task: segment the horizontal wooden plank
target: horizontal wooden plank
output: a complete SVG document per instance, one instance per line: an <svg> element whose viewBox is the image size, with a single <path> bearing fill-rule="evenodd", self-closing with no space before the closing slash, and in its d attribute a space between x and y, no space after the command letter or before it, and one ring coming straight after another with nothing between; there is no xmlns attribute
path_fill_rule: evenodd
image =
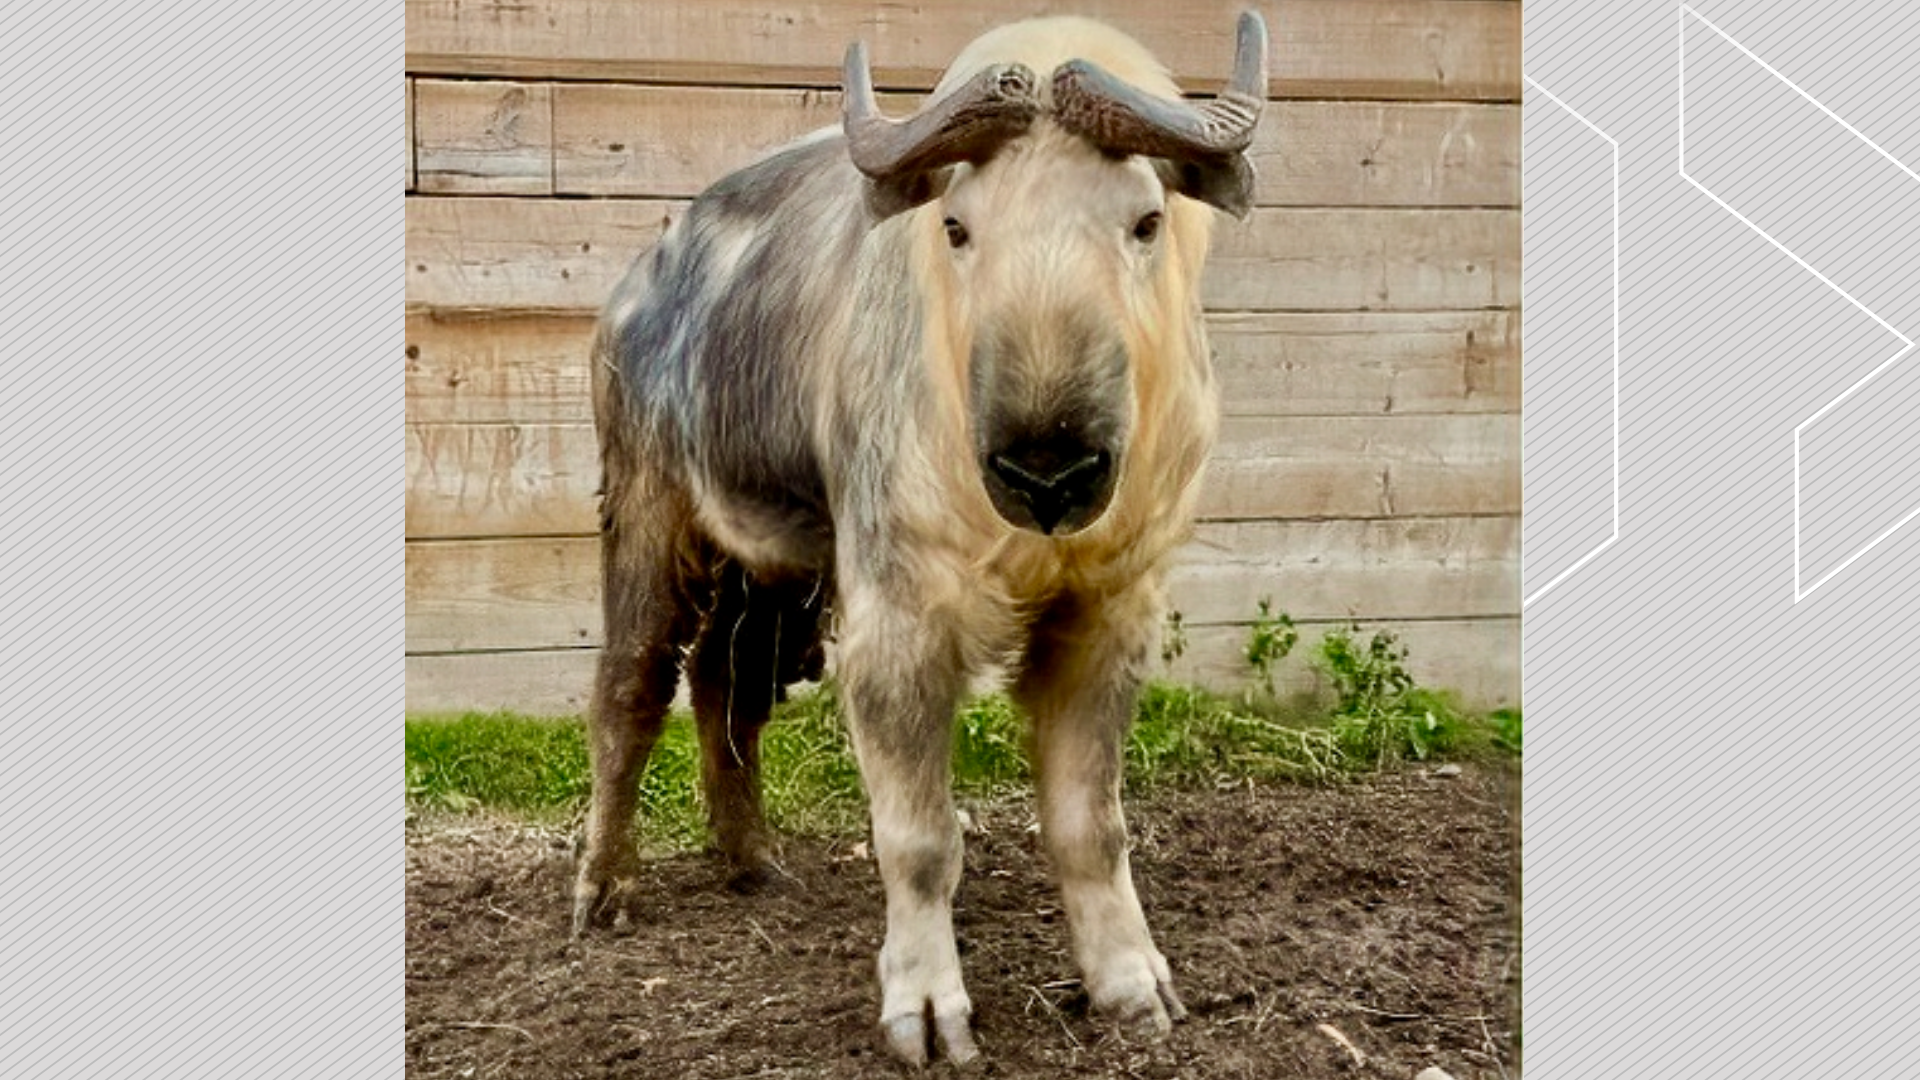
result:
<svg viewBox="0 0 1920 1080"><path fill-rule="evenodd" d="M409 714L510 711L539 717L583 717L588 707L599 652L598 648L442 655L410 655L405 658L406 708Z"/></svg>
<svg viewBox="0 0 1920 1080"><path fill-rule="evenodd" d="M935 9L862 0L777 0L748 8L705 4L640 4L609 0L528 0L507 5L487 0L408 0L406 7L406 66L408 73L550 78L830 87L839 85L841 59L850 40L868 41L880 87L926 90L964 44L994 25L1061 10L1103 18L1135 37L1159 57L1189 92L1217 90L1230 70L1235 22L1244 0L1152 5L1133 0L1083 0L1069 5L1051 0L993 0ZM1292 0L1282 9L1269 9L1273 97L1518 100L1520 73L1520 5L1509 0Z"/></svg>
<svg viewBox="0 0 1920 1080"><path fill-rule="evenodd" d="M552 315L505 313L498 317L450 318L418 312L405 316L406 417L410 423L503 423L592 422L588 360L596 321L593 315Z"/></svg>
<svg viewBox="0 0 1920 1080"><path fill-rule="evenodd" d="M1518 610L1518 523L1516 518L1434 518L1363 521L1216 523L1201 524L1170 580L1170 604L1190 626L1242 623L1254 616L1256 599L1266 597L1298 619L1420 619L1514 615ZM407 545L407 650L414 653L569 647L602 642L599 590L599 540L593 536L413 542Z"/></svg>
<svg viewBox="0 0 1920 1080"><path fill-rule="evenodd" d="M1512 105L1350 102L1275 102L1265 111L1249 152L1259 178L1255 202L1268 206L1517 206L1519 197L1519 108ZM833 91L659 86L597 83L553 84L552 174L557 193L597 196L689 198L728 173L807 132L839 122L839 94ZM463 141L483 145L491 116L475 110L466 119L475 127ZM919 98L885 94L881 105L897 115L913 110ZM519 84L429 84L421 85L514 86Z"/></svg>
<svg viewBox="0 0 1920 1080"><path fill-rule="evenodd" d="M722 177L806 133L839 121L840 96L837 91L656 86L597 83L556 84L553 163L556 188L566 194L689 199ZM882 95L882 107L897 115L904 111L900 96Z"/></svg>
<svg viewBox="0 0 1920 1080"><path fill-rule="evenodd" d="M589 699L598 649L543 650L406 656L406 708L411 713L511 710L535 716L576 717L584 713ZM1409 648L1408 667L1421 685L1457 691L1468 706L1483 709L1515 704L1520 701L1519 624L1518 618L1363 623L1363 630L1386 629L1395 632ZM1229 694L1246 688L1252 675L1244 660L1246 631L1239 627L1208 627L1189 630L1187 652L1169 668L1155 662L1153 676L1192 681ZM1329 625L1302 625L1300 645L1275 670L1276 690L1283 695L1329 696L1329 689L1307 661L1308 651ZM683 683L678 697L683 705L686 697Z"/></svg>
<svg viewBox="0 0 1920 1080"><path fill-rule="evenodd" d="M1200 503L1200 516L1214 519L1303 518L1310 519L1513 514L1520 510L1519 417L1502 413L1450 416L1231 418L1225 420ZM589 424L454 425L408 424L407 536L454 537L586 534L597 529L598 450Z"/></svg>
<svg viewBox="0 0 1920 1080"><path fill-rule="evenodd" d="M1224 220L1217 228L1202 295L1210 308L1238 310L1392 310L1487 309L1515 306L1519 301L1520 219L1518 210L1445 209L1441 210L1262 208L1243 222ZM408 307L442 309L527 308L554 311L599 309L634 258L651 245L685 203L665 200L478 199L421 197L407 199Z"/></svg>
<svg viewBox="0 0 1920 1080"><path fill-rule="evenodd" d="M591 424L445 425L407 424L406 536L411 537L583 534L598 529L596 492L600 474L597 444Z"/></svg>
<svg viewBox="0 0 1920 1080"><path fill-rule="evenodd" d="M1226 219L1218 225L1205 274L1203 299L1208 308L1242 310L1411 310L1504 308L1520 302L1520 216L1518 210L1260 209L1242 223Z"/></svg>
<svg viewBox="0 0 1920 1080"><path fill-rule="evenodd" d="M1519 412L1521 403L1520 314L1514 310L1461 312L1267 313L1213 313L1208 321L1223 414L1249 416Z"/></svg>
<svg viewBox="0 0 1920 1080"><path fill-rule="evenodd" d="M496 539L406 544L407 650L411 652L450 652L520 648L560 648L602 643L598 537Z"/></svg>
<svg viewBox="0 0 1920 1080"><path fill-rule="evenodd" d="M1395 313L1219 313L1208 318L1222 407L1227 415L1338 415L1517 412L1520 406L1520 315L1511 311ZM514 423L591 422L588 359L596 318L589 314L534 314L504 311L490 317L447 317L425 312L409 313L406 323L407 418L416 423Z"/></svg>
<svg viewBox="0 0 1920 1080"><path fill-rule="evenodd" d="M1467 514L1490 515L1517 514L1520 508L1519 417L1510 413L1455 416L1360 418L1320 417L1272 418L1235 417L1224 420L1198 509L1202 518L1362 518Z"/></svg>
<svg viewBox="0 0 1920 1080"><path fill-rule="evenodd" d="M418 186L422 192L441 194L545 195L553 193L553 95L549 85L512 82L458 82L420 78L415 85L415 121Z"/></svg>
<svg viewBox="0 0 1920 1080"><path fill-rule="evenodd" d="M672 219L683 213L686 203L654 200L578 200L498 198L441 198L421 196L406 200L407 308L463 310L501 308L595 311L603 304L632 261L656 242Z"/></svg>
<svg viewBox="0 0 1920 1080"><path fill-rule="evenodd" d="M1271 103L1263 115L1248 153L1258 173L1258 199L1261 205L1298 206L1518 207L1520 200L1520 113L1517 105L1314 101Z"/></svg>
<svg viewBox="0 0 1920 1080"><path fill-rule="evenodd" d="M1237 623L1252 619L1262 597L1299 619L1322 620L1352 617L1365 621L1518 615L1520 521L1517 516L1364 520L1217 522L1201 523L1169 580L1169 602L1189 625Z"/></svg>

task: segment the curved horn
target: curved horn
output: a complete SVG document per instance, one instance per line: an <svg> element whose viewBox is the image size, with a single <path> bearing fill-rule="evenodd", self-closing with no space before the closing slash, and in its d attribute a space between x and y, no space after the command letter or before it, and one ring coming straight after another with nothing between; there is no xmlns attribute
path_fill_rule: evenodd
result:
<svg viewBox="0 0 1920 1080"><path fill-rule="evenodd" d="M1267 34L1264 22L1256 12L1243 12L1238 24L1235 67L1230 83L1214 101L1200 103L1170 100L1147 94L1083 59L1061 65L1053 75L1054 115L1061 126L1112 152L1137 154L1180 160L1215 158L1243 151L1250 143L1267 95Z"/></svg>
<svg viewBox="0 0 1920 1080"><path fill-rule="evenodd" d="M1019 64L995 65L982 70L975 77L905 120L892 120L881 113L876 102L864 42L850 45L844 63L843 125L853 163L863 173L876 181L890 181L963 161L984 159L1005 141L1024 132L1039 111L1035 77L1029 69Z"/></svg>

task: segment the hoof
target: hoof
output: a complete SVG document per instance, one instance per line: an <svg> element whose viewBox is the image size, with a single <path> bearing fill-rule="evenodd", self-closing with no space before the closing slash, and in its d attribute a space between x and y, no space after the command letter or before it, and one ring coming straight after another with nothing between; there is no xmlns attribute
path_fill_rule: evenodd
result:
<svg viewBox="0 0 1920 1080"><path fill-rule="evenodd" d="M964 1067L979 1061L980 1052L971 1030L970 1013L961 1012L933 1016L933 1025L929 1027L926 1015L906 1015L883 1021L881 1027L883 1036L889 1050L898 1061L916 1068L925 1066L934 1054L938 1054L957 1067Z"/></svg>

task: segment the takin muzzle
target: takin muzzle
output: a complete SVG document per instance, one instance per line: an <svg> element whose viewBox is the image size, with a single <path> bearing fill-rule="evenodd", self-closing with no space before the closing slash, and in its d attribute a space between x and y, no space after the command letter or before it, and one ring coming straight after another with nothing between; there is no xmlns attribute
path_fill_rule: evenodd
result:
<svg viewBox="0 0 1920 1080"><path fill-rule="evenodd" d="M1088 330L1068 318L1049 321L1044 331L1016 337L988 333L976 339L971 360L977 450L981 477L994 510L1010 525L1051 536L1073 534L1095 523L1111 503L1124 455L1132 404L1127 349L1116 337Z"/></svg>

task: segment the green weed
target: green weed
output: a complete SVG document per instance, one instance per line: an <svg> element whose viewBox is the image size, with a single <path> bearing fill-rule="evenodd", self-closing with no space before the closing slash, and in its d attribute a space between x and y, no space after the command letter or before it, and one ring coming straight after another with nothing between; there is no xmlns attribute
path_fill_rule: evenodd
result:
<svg viewBox="0 0 1920 1080"><path fill-rule="evenodd" d="M1522 712L1516 708L1503 708L1490 713L1488 720L1492 730L1492 746L1517 756L1522 753Z"/></svg>
<svg viewBox="0 0 1920 1080"><path fill-rule="evenodd" d="M1273 673L1274 667L1289 654L1298 640L1298 634L1291 618L1285 613L1276 614L1271 610L1271 598L1261 598L1257 604L1257 614L1249 632L1245 656L1259 688L1264 690L1267 699L1271 700L1275 693Z"/></svg>
<svg viewBox="0 0 1920 1080"><path fill-rule="evenodd" d="M1465 736L1462 711L1450 695L1417 686L1406 666L1408 651L1389 630L1376 630L1362 640L1360 628L1356 624L1327 632L1316 648L1313 662L1333 686L1336 699L1333 726L1336 740L1357 758L1379 766L1406 758L1423 761L1456 748Z"/></svg>

